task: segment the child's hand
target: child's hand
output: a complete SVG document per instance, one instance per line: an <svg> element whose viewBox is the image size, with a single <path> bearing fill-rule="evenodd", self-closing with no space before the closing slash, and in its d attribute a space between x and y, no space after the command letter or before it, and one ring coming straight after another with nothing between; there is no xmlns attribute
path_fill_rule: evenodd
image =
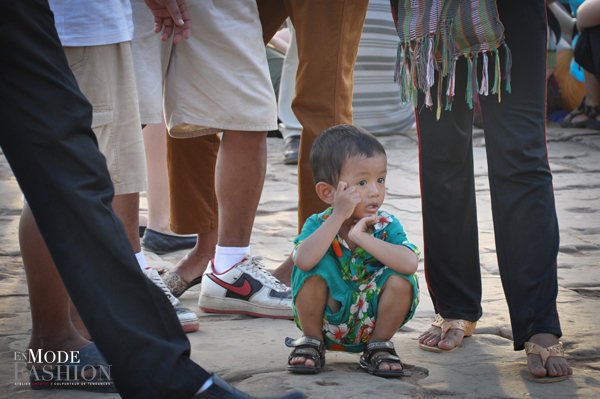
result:
<svg viewBox="0 0 600 399"><path fill-rule="evenodd" d="M362 218L355 223L351 228L348 234L348 237L353 243L358 244L362 235L366 233L367 228L377 223L377 214L375 214L370 216Z"/></svg>
<svg viewBox="0 0 600 399"><path fill-rule="evenodd" d="M334 213L338 214L345 220L351 217L355 209L356 205L360 203L361 201L360 195L357 190L355 186L349 187L347 182L340 181L337 188L336 192L334 194L334 202L333 207Z"/></svg>

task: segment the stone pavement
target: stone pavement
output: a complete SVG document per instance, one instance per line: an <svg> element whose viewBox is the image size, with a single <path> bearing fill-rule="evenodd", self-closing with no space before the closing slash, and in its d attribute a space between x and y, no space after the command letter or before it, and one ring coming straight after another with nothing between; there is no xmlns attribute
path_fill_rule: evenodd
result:
<svg viewBox="0 0 600 399"><path fill-rule="evenodd" d="M398 332L393 339L399 354L413 375L397 380L387 380L365 374L358 366L358 355L329 352L323 373L312 376L293 375L284 371L289 350L283 344L285 336L300 337L300 332L291 321L253 318L241 315L219 315L202 313L197 307L198 286L182 296L183 303L198 313L201 323L200 331L188 335L192 345L192 359L208 369L216 372L242 390L258 395L270 395L289 389L302 389L313 398L364 398L372 395L381 398L600 398L600 344L596 335L600 329L600 147L600 133L592 131L548 127L548 141L561 235L558 263L559 287L558 304L563 328L566 353L575 375L567 381L555 384L537 384L525 380L526 362L524 352L512 351L510 323L499 276L495 252L483 138L480 130L475 132L475 163L484 295L483 302L484 312L473 337L465 339L461 348L449 355L422 351L418 348L417 337L431 322L434 312L425 284L422 261L419 268L421 280L421 302L414 319ZM3 157L0 161L0 397L21 398L114 398L119 396L65 391L42 392L15 385L14 351L26 349L31 326L26 282L19 251L17 229L21 205L19 189ZM264 255L267 268L274 269L289 254L296 231L297 192L295 167L283 165L281 156L282 140L269 138L269 165L251 242L253 253ZM384 206L400 219L413 243L422 246L422 233L418 175L418 150L414 131L404 135L380 137L388 152L389 167L387 196ZM161 256L147 252L148 264L155 268L171 268L186 252L182 251Z"/></svg>

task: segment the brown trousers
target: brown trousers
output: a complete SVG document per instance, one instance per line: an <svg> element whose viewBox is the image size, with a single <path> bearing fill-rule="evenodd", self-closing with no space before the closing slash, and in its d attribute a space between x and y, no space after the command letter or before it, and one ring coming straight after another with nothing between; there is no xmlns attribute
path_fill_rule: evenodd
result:
<svg viewBox="0 0 600 399"><path fill-rule="evenodd" d="M256 0L263 29L263 37L266 44L271 39L289 15L296 31L299 62L296 81L296 94L292 102L292 108L302 127L298 172L299 186L298 229L300 230L308 217L323 210L328 206L316 196L309 160L310 151L315 138L324 130L337 124L352 123L353 70L369 0ZM179 139L167 138L170 189L171 229L178 234L202 233L217 227L217 211L214 187L214 176L218 139L216 135L189 139Z"/></svg>

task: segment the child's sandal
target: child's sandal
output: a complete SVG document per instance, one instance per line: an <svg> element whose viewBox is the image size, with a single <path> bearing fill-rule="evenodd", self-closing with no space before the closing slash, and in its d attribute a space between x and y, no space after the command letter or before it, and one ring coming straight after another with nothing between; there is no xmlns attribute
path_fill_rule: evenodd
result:
<svg viewBox="0 0 600 399"><path fill-rule="evenodd" d="M323 341L315 337L309 336L303 336L302 338L295 340L288 337L285 341L286 346L294 348L288 358L288 363L286 369L291 372L301 374L315 374L320 372L325 363L325 345ZM315 366L307 366L304 364L290 364L291 360L296 357L303 357L307 360L309 359L314 361Z"/></svg>
<svg viewBox="0 0 600 399"><path fill-rule="evenodd" d="M360 366L370 374L386 378L400 377L405 375L403 368L404 367L394 348L392 341L382 340L373 340L368 343L360 359ZM378 368L382 362L400 364L403 370L382 370ZM374 354L380 352L385 352L387 353L375 355Z"/></svg>

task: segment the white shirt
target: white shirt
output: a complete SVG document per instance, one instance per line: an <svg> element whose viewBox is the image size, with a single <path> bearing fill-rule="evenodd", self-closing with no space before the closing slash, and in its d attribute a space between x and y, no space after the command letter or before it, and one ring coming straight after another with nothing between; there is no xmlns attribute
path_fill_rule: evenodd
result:
<svg viewBox="0 0 600 399"><path fill-rule="evenodd" d="M111 44L131 41L133 37L133 24L130 0L49 0L50 7L54 14L57 31L63 46L91 46Z"/></svg>

